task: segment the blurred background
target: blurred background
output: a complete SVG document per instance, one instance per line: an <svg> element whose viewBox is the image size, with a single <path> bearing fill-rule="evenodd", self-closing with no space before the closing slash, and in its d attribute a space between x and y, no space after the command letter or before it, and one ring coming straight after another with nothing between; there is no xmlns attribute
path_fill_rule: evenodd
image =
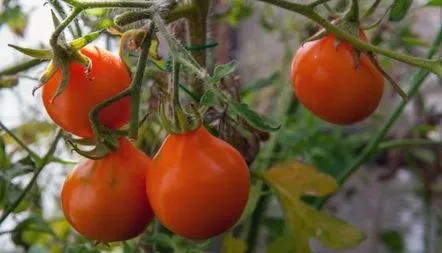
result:
<svg viewBox="0 0 442 253"><path fill-rule="evenodd" d="M368 163L364 164L326 205L325 210L355 225L366 233L368 239L357 248L345 252L359 253L442 253L442 145L420 148L402 148L376 153ZM243 100L263 114L270 114L276 105L278 92L274 87L275 83L290 85L289 74L291 59L301 42L319 29L302 16L253 1L237 0L215 0L212 9L213 21L210 25L209 40L218 42L218 47L210 52L213 64L237 60L238 68L235 85L240 85ZM384 98L377 112L370 119L350 127L337 127L319 120L295 102L279 135L274 161L294 159L301 159L334 177L359 154L373 135L377 133L401 99L386 84ZM63 181L73 164L53 164L44 170L31 194L20 208L0 226L0 252L62 252L57 246L60 240L84 245L84 252L95 252L92 244L77 236L64 219L60 209L59 195ZM12 88L0 88L0 121L16 132L40 154L44 152L55 128L43 109L39 90L33 97L32 90L46 65L43 63L19 75L19 83ZM50 13L51 6L42 0L2 0L0 6L0 70L22 61L25 57L6 45L11 44L35 48L48 46L48 39L53 29ZM426 0L415 0L405 18L397 22L386 20L377 27L366 32L371 42L398 51L424 57L442 24L442 9L437 7L425 7ZM442 141L442 80L431 74L426 79L419 93L407 106L404 112L387 135L387 140L398 140L420 138ZM259 229L256 252L265 252L265 245L282 229L283 219L277 200L272 200ZM411 76L417 69L384 57L379 57L382 66L400 85L404 90L408 90ZM42 217L60 236L54 239L48 234L17 229L17 225L32 216ZM85 33L94 30L108 15L114 15L113 11L100 13L91 11L83 15L80 23ZM119 49L117 38L105 33L95 42L115 52ZM68 161L76 162L82 159L60 144L57 155ZM6 135L0 132L6 143L9 154L18 159L24 156ZM380 18L392 2L383 0L375 15L365 22L369 24ZM12 182L18 193L30 178L29 173L14 178ZM335 0L330 3L335 9L343 11L348 1ZM123 252L118 243L109 248L100 246L99 251ZM9 194L0 205L0 213L10 199L16 197ZM313 243L317 251L322 253L333 252ZM372 1L360 1L363 8L367 8ZM319 10L326 18L330 14L324 9ZM261 163L259 155L252 166ZM212 252L220 252L214 245Z"/></svg>

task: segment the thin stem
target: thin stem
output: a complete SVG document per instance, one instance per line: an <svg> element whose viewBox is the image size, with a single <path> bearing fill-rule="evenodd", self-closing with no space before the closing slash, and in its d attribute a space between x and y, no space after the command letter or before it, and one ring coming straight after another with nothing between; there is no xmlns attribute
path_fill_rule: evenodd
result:
<svg viewBox="0 0 442 253"><path fill-rule="evenodd" d="M275 5L298 13L310 19L325 28L327 31L333 33L337 37L351 44L356 48L362 51L378 53L393 59L415 66L426 69L435 73L440 76L442 76L442 64L441 60L433 60L416 57L403 54L362 41L358 38L347 32L335 26L312 10L303 5L290 2L283 0L258 0L260 1Z"/></svg>
<svg viewBox="0 0 442 253"><path fill-rule="evenodd" d="M325 5L332 0L319 0L317 1L316 1L312 3L308 4L308 7L312 9L320 5L325 4Z"/></svg>
<svg viewBox="0 0 442 253"><path fill-rule="evenodd" d="M113 1L107 0L109 1L102 0L104 1L84 1L80 3L82 7L82 8L86 9L95 8L144 8L149 8L153 6L157 1Z"/></svg>
<svg viewBox="0 0 442 253"><path fill-rule="evenodd" d="M408 140L395 140L379 143L378 147L375 151L380 152L387 150L397 148L413 147L422 146L437 146L442 145L442 141L436 141L421 139L412 139Z"/></svg>
<svg viewBox="0 0 442 253"><path fill-rule="evenodd" d="M154 35L155 29L155 24L156 23L152 22L149 28L145 38L141 46L141 53L139 57L137 65L137 69L131 86L132 108L132 112L130 124L129 129L129 137L136 139L138 134L138 125L139 113L141 94L141 88L145 71L144 72L147 62L147 60L152 39Z"/></svg>
<svg viewBox="0 0 442 253"><path fill-rule="evenodd" d="M376 10L380 4L381 2L381 0L375 0L375 1L371 6L362 16L362 18L367 18L373 14Z"/></svg>
<svg viewBox="0 0 442 253"><path fill-rule="evenodd" d="M63 7L58 0L49 0L50 3L60 16L62 19L66 19L67 15L66 12ZM76 35L74 29L70 26L68 26L68 28L72 35L73 36L75 37Z"/></svg>
<svg viewBox="0 0 442 253"><path fill-rule="evenodd" d="M43 158L38 161L36 170L33 176L27 185L23 190L20 195L12 204L9 209L5 210L0 218L0 224L2 224L7 217L14 211L25 197L34 185L35 184L38 177L42 171L45 166L49 163L55 151L55 149L59 141L62 136L62 132L63 131L59 130L56 135L56 136L49 149Z"/></svg>
<svg viewBox="0 0 442 253"><path fill-rule="evenodd" d="M79 7L74 7L74 8L67 18L65 18L55 30L52 34L50 39L50 43L51 47L55 50L55 49L59 48L58 44L57 44L59 36L68 25L82 12L83 8Z"/></svg>
<svg viewBox="0 0 442 253"><path fill-rule="evenodd" d="M14 65L1 70L0 71L0 76L5 75L14 75L20 72L27 70L40 64L46 61L47 60L37 59L29 59L31 60L26 60L17 64Z"/></svg>
<svg viewBox="0 0 442 253"><path fill-rule="evenodd" d="M421 85L426 78L429 74L428 70L423 69L419 69L411 78L411 87L407 94L409 100L402 100L398 106L390 117L376 135L371 139L369 143L360 155L336 177L337 181L341 184L347 180L350 176L376 152L378 145L391 128L395 121L399 118L408 102L418 91ZM442 29L440 29L438 34L427 56L430 58L437 52L440 45L442 41ZM314 205L319 209L324 205L330 196L318 200Z"/></svg>
<svg viewBox="0 0 442 253"><path fill-rule="evenodd" d="M10 130L0 121L0 128L2 129L16 141L18 145L26 151L33 160L37 162L41 160L41 158L24 143L23 143L21 139L17 136Z"/></svg>
<svg viewBox="0 0 442 253"><path fill-rule="evenodd" d="M348 20L353 22L359 24L359 4L358 0L352 0L350 8L346 15L346 18L348 18Z"/></svg>

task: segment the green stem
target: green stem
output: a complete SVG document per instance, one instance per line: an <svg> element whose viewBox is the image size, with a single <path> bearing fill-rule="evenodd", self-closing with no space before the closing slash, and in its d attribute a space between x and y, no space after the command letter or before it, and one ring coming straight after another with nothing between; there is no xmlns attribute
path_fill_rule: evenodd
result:
<svg viewBox="0 0 442 253"><path fill-rule="evenodd" d="M212 1L206 0L192 0L193 4L196 8L193 10L192 15L189 15L188 20L189 36L191 45L205 45L207 42L207 18L209 10L210 5ZM206 51L204 50L190 52L201 67L205 69L206 63ZM203 81L197 78L193 78L191 81L191 86L195 94L199 96L203 95Z"/></svg>
<svg viewBox="0 0 442 253"><path fill-rule="evenodd" d="M395 140L384 142L379 144L376 150L377 152L381 152L387 150L395 148L411 147L422 146L437 146L442 145L442 141L436 141L421 139L412 139L408 140Z"/></svg>
<svg viewBox="0 0 442 253"><path fill-rule="evenodd" d="M45 155L42 159L38 160L36 170L33 176L30 181L21 193L19 197L12 203L9 209L5 210L0 218L0 224L2 224L7 217L14 211L25 197L34 185L35 184L38 177L42 171L45 166L49 163L55 151L57 145L59 141L62 136L62 132L63 131L59 130L56 135L56 136L49 149Z"/></svg>
<svg viewBox="0 0 442 253"><path fill-rule="evenodd" d="M320 0L316 1L312 3L308 4L308 7L312 9L318 6L324 4L328 4L326 3L332 1L330 0ZM326 8L328 8L327 6Z"/></svg>
<svg viewBox="0 0 442 253"><path fill-rule="evenodd" d="M376 10L381 2L381 0L375 0L375 1L371 6L362 16L362 18L367 18L371 16Z"/></svg>
<svg viewBox="0 0 442 253"><path fill-rule="evenodd" d="M22 142L20 138L19 138L0 121L0 128L2 129L16 141L19 146L23 148L29 155L34 161L38 162L42 159L24 143Z"/></svg>
<svg viewBox="0 0 442 253"><path fill-rule="evenodd" d="M356 48L362 51L378 53L393 59L418 67L426 69L442 77L442 64L441 60L433 60L416 57L403 54L387 49L367 43L345 31L335 26L307 6L286 1L287 0L258 0L260 1L284 8L300 14L310 19L325 28L327 31L333 33L337 37L351 44Z"/></svg>
<svg viewBox="0 0 442 253"><path fill-rule="evenodd" d="M4 69L0 70L0 76L5 75L14 75L20 72L27 70L40 64L46 61L47 60L35 59L29 59L31 60L26 60L15 65L8 67Z"/></svg>
<svg viewBox="0 0 442 253"><path fill-rule="evenodd" d="M60 16L62 19L66 19L67 15L66 12L63 7L58 0L49 0L49 2L57 12ZM75 38L76 34L74 30L71 26L68 26L68 28L71 34L72 34Z"/></svg>
<svg viewBox="0 0 442 253"><path fill-rule="evenodd" d="M74 7L74 8L67 18L65 18L55 30L52 34L50 38L50 44L54 51L57 51L59 47L58 43L58 39L60 35L67 26L83 11L83 8L81 7Z"/></svg>
<svg viewBox="0 0 442 253"><path fill-rule="evenodd" d="M348 20L354 23L358 24L360 23L359 18L359 4L358 0L352 0L350 8L345 17Z"/></svg>
<svg viewBox="0 0 442 253"><path fill-rule="evenodd" d="M132 108L132 112L129 129L129 137L136 139L138 135L138 124L140 104L141 94L141 88L145 71L144 71L146 66L149 53L150 46L155 32L155 23L152 22L147 33L145 38L141 46L141 53L138 60L136 72L131 86Z"/></svg>
<svg viewBox="0 0 442 253"><path fill-rule="evenodd" d="M98 8L149 8L153 6L157 1L120 1L105 0L101 1L86 1L80 2L80 7L81 5L83 9Z"/></svg>
<svg viewBox="0 0 442 253"><path fill-rule="evenodd" d="M411 87L407 94L410 99L408 100L402 100L391 116L377 134L372 138L367 146L359 156L336 177L339 184L341 184L347 180L351 175L375 153L378 147L378 145L388 132L394 123L399 117L402 113L408 102L418 91L423 82L429 74L428 70L421 69L414 74L411 78ZM430 58L437 52L440 45L442 41L442 29L440 29L438 34L427 56ZM330 196L320 199L315 203L315 206L320 209L326 202Z"/></svg>

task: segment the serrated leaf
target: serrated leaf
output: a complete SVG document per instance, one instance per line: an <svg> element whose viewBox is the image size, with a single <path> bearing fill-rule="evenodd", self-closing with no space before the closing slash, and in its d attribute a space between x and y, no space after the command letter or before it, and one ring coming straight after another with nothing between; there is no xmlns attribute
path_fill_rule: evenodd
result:
<svg viewBox="0 0 442 253"><path fill-rule="evenodd" d="M341 250L353 248L360 244L365 239L365 235L359 230L346 222L315 209L305 204L300 198L305 195L319 197L325 196L335 191L338 187L336 181L330 176L319 171L315 168L298 162L289 163L278 165L262 174L266 181L276 192L285 215L289 229L292 235L291 240L287 240L287 234L282 239L278 239L271 245L272 252L277 249L282 250L281 252L300 252L307 253L311 252L309 245L309 240L314 238L319 241L323 245L329 248Z"/></svg>
<svg viewBox="0 0 442 253"><path fill-rule="evenodd" d="M408 11L411 6L412 2L412 0L395 0L392 8L389 15L389 20L392 21L401 21L406 15Z"/></svg>
<svg viewBox="0 0 442 253"><path fill-rule="evenodd" d="M442 0L429 0L426 5L427 6L442 6Z"/></svg>
<svg viewBox="0 0 442 253"><path fill-rule="evenodd" d="M205 92L201 98L199 103L201 104L199 105L211 106L215 105L216 101L216 96L214 92L210 89L209 89L205 91Z"/></svg>
<svg viewBox="0 0 442 253"><path fill-rule="evenodd" d="M229 104L229 107L233 113L234 113L248 122L250 125L258 130L265 131L275 131L279 129L281 125L263 116L252 110L251 110L247 104L231 100Z"/></svg>
<svg viewBox="0 0 442 253"><path fill-rule="evenodd" d="M246 250L246 245L244 241L233 237L230 233L224 237L222 247L222 253L244 253Z"/></svg>
<svg viewBox="0 0 442 253"><path fill-rule="evenodd" d="M209 81L213 84L217 84L221 79L233 74L236 69L236 61L231 61L229 62L221 65L217 65L214 70L213 76L210 77Z"/></svg>

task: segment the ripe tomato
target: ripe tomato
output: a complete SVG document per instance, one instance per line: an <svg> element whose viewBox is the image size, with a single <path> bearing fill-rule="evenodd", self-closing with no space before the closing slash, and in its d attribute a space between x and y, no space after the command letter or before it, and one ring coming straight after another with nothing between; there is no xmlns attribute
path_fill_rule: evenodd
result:
<svg viewBox="0 0 442 253"><path fill-rule="evenodd" d="M359 122L370 116L376 109L382 97L384 80L383 76L376 68L365 54L361 54L359 67L355 68L353 55L355 50L350 44L343 42L336 48L334 35L330 34L319 40L307 43L298 49L291 65L292 85L296 95L301 103L314 114L320 118L331 123L344 125ZM361 30L360 38L366 41L366 37Z"/></svg>
<svg viewBox="0 0 442 253"><path fill-rule="evenodd" d="M118 150L99 160L88 160L76 166L66 179L61 193L62 209L67 220L79 233L90 239L105 242L120 241L129 239L141 234L153 217L153 213L150 207L145 191L145 176L146 170L151 164L150 158L133 146L127 139L122 138Z"/></svg>
<svg viewBox="0 0 442 253"><path fill-rule="evenodd" d="M42 95L44 107L51 119L63 129L76 135L82 137L92 137L93 134L89 120L89 113L95 105L103 101L116 95L129 87L132 79L121 58L104 49L97 47L86 47L80 50L84 55L90 58L92 64L89 75L87 76L85 67L78 63L73 62L70 66L70 80L64 92L60 95L51 103L51 100L60 83L61 77L61 70L57 70L56 72L43 87ZM130 97L126 97L106 107L100 112L99 117L104 126L111 129L116 129L127 123L130 117L131 106L130 103Z"/></svg>
<svg viewBox="0 0 442 253"><path fill-rule="evenodd" d="M177 135L169 135L153 160L153 166L147 171L146 182L147 194L155 214L161 223L170 230L184 237L195 240L203 240L221 233L232 227L240 217L247 202L249 194L250 180L249 170L244 160L238 151L226 142L211 135L203 126L198 129L189 133Z"/></svg>

